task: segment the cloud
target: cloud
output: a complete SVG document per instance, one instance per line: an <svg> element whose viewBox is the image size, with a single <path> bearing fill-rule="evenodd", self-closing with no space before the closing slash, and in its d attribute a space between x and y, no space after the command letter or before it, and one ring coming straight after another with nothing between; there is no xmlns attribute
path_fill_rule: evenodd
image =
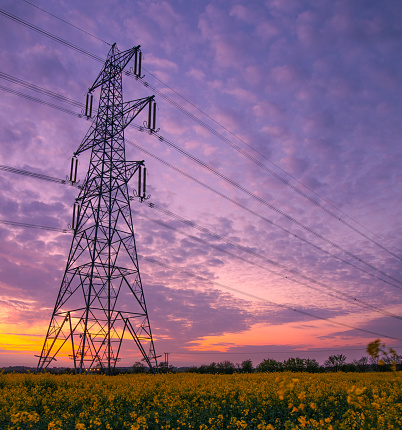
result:
<svg viewBox="0 0 402 430"><path fill-rule="evenodd" d="M314 3L291 0L268 0L251 6L238 2L127 1L102 5L72 1L68 6L55 0L51 12L124 49L141 43L145 68L185 97L181 97L147 72L146 80L174 100L179 109L157 94L159 133L191 154L190 158L152 135L126 128L126 137L164 161L160 161L126 143L127 159L146 161L148 189L152 202L242 245L242 251L203 232L132 201L134 209L242 257L243 261L136 215L134 225L145 294L152 310L151 320L163 349L183 351L183 345L201 345L208 335L212 344L234 352L239 345L257 346L241 338L242 331L273 348L322 345L348 345L365 337L351 330L343 331L297 313L250 302L248 298L213 287L212 280L308 312L341 321L362 321L366 311L285 279L292 273L269 264L269 260L368 303L394 312L399 303L401 232L400 210L401 108L398 91L401 6L394 2L366 4L363 0ZM68 176L70 159L89 127L88 122L2 90L0 125L0 163L60 178ZM42 311L31 312L28 320L46 326L59 288L72 236L1 224L1 295L35 302ZM100 63L3 17L0 34L7 43L0 52L4 72L80 102L102 67ZM63 228L71 221L71 207L80 190L0 171L0 214L2 219ZM110 46L26 4L6 1L5 9L105 59ZM80 113L80 108L3 80L0 84ZM151 95L137 80L124 77L124 100ZM275 342L267 341L269 331L258 331L258 324L273 324L278 321ZM191 160L195 156L230 179L225 181ZM83 182L91 154L80 155L79 177ZM26 328L25 316L14 305L2 304ZM391 323L377 319L379 333L395 333ZM141 256L151 256L180 271L152 264ZM130 195L137 186L135 177L128 184ZM231 185L230 180L248 190L248 194ZM208 281L185 275L190 270ZM270 273L273 269L282 273L282 277ZM193 114L206 124L191 119Z"/></svg>

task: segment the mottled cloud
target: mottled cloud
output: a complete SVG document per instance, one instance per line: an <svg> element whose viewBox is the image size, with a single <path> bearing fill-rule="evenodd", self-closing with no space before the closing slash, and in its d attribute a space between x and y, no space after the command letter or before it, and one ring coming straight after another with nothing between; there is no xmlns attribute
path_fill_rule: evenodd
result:
<svg viewBox="0 0 402 430"><path fill-rule="evenodd" d="M228 239L239 248L139 203L133 202L137 250L151 322L160 352L177 351L178 364L199 360L188 352L207 340L226 351L220 358L235 361L238 353L262 354L266 351L294 351L305 348L321 359L320 345L350 348L354 341L360 346L375 335L346 329L267 303L271 302L389 336L399 337L397 320L325 294L333 289L396 315L400 306L401 233L401 109L399 48L402 38L400 27L402 6L395 0L379 4L375 2L268 0L250 5L240 1L185 2L177 0L102 2L45 2L38 0L35 4L122 49L141 44L144 55L144 79L191 114L187 114L157 95L159 134L213 169L204 168L167 144L165 140L127 128L126 138L162 159L163 163L127 143L128 160L146 160L150 201ZM72 235L0 224L0 315L7 315L7 326L0 328L3 333L44 334L62 278ZM0 164L64 179L68 175L70 159L91 124L87 121L0 89ZM84 102L86 92L100 71L101 63L1 16L0 71L77 101ZM72 204L79 191L75 187L45 182L0 170L0 219L65 229L71 221ZM6 0L2 8L104 59L111 46L27 4ZM81 109L0 78L0 85L80 113ZM153 94L149 88L124 75L124 94L126 101ZM18 341L7 338L7 347L0 345L1 357L18 361ZM90 154L80 156L79 179L84 180ZM146 256L162 262L165 266L150 263ZM306 334L297 345L295 332ZM205 279L201 280L185 274L187 270ZM241 334L256 335L252 343ZM197 236L215 248L187 236ZM129 184L130 192L136 187L135 179ZM139 124L146 120L144 115L134 121ZM178 230L166 229L160 221ZM240 291L226 290L220 284Z"/></svg>

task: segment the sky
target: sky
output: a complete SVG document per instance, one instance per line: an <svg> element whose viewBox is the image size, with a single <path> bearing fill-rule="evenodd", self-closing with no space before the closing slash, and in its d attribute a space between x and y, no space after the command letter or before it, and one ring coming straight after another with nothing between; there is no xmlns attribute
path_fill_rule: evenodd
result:
<svg viewBox="0 0 402 430"><path fill-rule="evenodd" d="M72 234L5 224L5 220L68 230L77 188L5 171L6 166L63 179L69 174L71 157L91 124L81 116L83 109L16 83L15 78L84 104L86 93L101 69L102 63L6 16L4 11L104 60L113 42L122 51L141 44L144 77L140 80L123 75L124 101L156 94L158 134L152 135L128 127L125 132L127 160L146 160L149 201L132 203L134 226L142 282L157 354L168 352L170 365L184 366L228 360L237 363L250 358L255 366L265 358L283 360L289 357L315 358L322 363L330 354L345 353L349 362L364 355L367 344L378 338L402 354L402 248L401 147L402 5L398 0L373 1L369 0L243 0L98 1L56 0L1 0L0 29L0 312L0 366L23 365L36 366L65 268ZM127 345L119 365L130 365L140 359L139 352ZM82 182L88 168L88 153L79 157L78 176ZM72 365L66 357L59 357L57 365ZM146 117L134 121L140 126Z"/></svg>

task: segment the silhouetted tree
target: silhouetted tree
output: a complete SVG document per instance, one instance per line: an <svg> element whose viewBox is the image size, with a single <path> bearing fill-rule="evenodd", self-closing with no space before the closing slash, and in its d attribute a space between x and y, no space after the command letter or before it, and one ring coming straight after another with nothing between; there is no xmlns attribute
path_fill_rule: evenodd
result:
<svg viewBox="0 0 402 430"><path fill-rule="evenodd" d="M224 361L217 364L217 369L219 373L226 374L233 374L236 370L236 369L235 365L231 362L227 360Z"/></svg>
<svg viewBox="0 0 402 430"><path fill-rule="evenodd" d="M159 372L162 373L174 372L174 366L170 365L167 364L169 363L164 362L160 362L158 366Z"/></svg>
<svg viewBox="0 0 402 430"><path fill-rule="evenodd" d="M342 365L344 365L345 362L347 357L345 355L341 354L336 354L338 355L331 355L324 363L325 366L330 368L335 371L336 371L340 370Z"/></svg>
<svg viewBox="0 0 402 430"><path fill-rule="evenodd" d="M296 358L290 358L286 360L284 360L283 364L283 368L285 371L300 372L304 371L306 370L305 361L304 359L298 357Z"/></svg>
<svg viewBox="0 0 402 430"><path fill-rule="evenodd" d="M280 362L273 359L267 358L269 359L265 359L256 367L257 372L279 372L283 371L283 364Z"/></svg>
<svg viewBox="0 0 402 430"><path fill-rule="evenodd" d="M241 366L240 371L244 373L251 373L255 370L253 368L253 364L251 360L249 358L248 360L244 360L241 364Z"/></svg>
<svg viewBox="0 0 402 430"><path fill-rule="evenodd" d="M146 367L143 363L139 362L135 362L133 366L132 367L132 373L145 373L146 371Z"/></svg>
<svg viewBox="0 0 402 430"><path fill-rule="evenodd" d="M306 371L311 373L315 373L320 371L320 366L316 359L311 359L307 358L304 363L305 365L305 369Z"/></svg>
<svg viewBox="0 0 402 430"><path fill-rule="evenodd" d="M355 359L354 358L353 363L357 372L365 372L369 370L369 361L368 357L364 356L357 360Z"/></svg>

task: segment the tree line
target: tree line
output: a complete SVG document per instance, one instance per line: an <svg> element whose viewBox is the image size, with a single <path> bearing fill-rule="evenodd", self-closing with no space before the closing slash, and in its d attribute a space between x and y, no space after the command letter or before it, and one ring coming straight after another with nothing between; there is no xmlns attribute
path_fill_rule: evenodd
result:
<svg viewBox="0 0 402 430"><path fill-rule="evenodd" d="M194 373L225 374L241 373L264 372L282 372L286 371L295 372L308 372L312 373L337 371L350 372L393 371L402 370L402 355L398 355L393 348L388 348L378 339L368 344L367 349L368 356L364 356L359 359L355 359L350 363L346 362L347 357L343 354L330 355L323 365L320 365L317 360L308 358L289 358L283 361L278 361L274 359L270 358L265 359L254 368L250 359L244 361L240 364L236 364L228 360L216 363L204 364L198 367L196 366L190 367L185 371ZM167 372L174 371L174 368L163 362L158 366L160 372ZM134 372L142 372L146 370L142 363L138 363L132 367Z"/></svg>
<svg viewBox="0 0 402 430"><path fill-rule="evenodd" d="M252 361L250 359L244 361L240 364L236 364L230 361L225 361L216 363L204 364L198 367L194 366L187 369L188 372L200 373L223 374L263 372L283 372L287 371L294 372L307 372L312 373L341 371L346 372L393 371L393 361L395 364L395 370L402 370L402 356L394 357L388 357L384 359L377 359L373 357L364 357L356 359L349 363L346 362L346 356L342 354L330 355L323 365L320 365L317 360L308 358L290 358L280 361L270 358L265 359L254 368ZM164 367L162 362L161 370L163 371Z"/></svg>

